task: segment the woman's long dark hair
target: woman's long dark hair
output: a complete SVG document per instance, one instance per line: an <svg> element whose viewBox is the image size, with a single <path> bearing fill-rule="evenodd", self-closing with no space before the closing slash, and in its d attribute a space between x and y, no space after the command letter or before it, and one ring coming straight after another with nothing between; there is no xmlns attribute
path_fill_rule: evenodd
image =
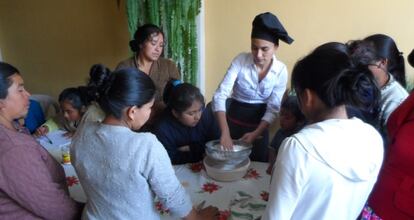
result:
<svg viewBox="0 0 414 220"><path fill-rule="evenodd" d="M405 66L403 54L399 50L394 40L390 37L386 35L382 34L375 34L365 38L364 40L372 42L377 52L381 57L383 59L388 59L388 65L387 69L402 86L406 88L406 81Z"/></svg>
<svg viewBox="0 0 414 220"><path fill-rule="evenodd" d="M324 44L317 48L311 53L296 63L293 70L292 77L292 84L298 95L305 89L309 89L316 92L317 95L328 108L332 108L345 104L363 108L371 108L377 104L380 94L380 92L375 83L371 73L367 67L358 67L354 66L344 44L332 43Z"/></svg>
<svg viewBox="0 0 414 220"><path fill-rule="evenodd" d="M155 86L151 78L146 74L135 68L127 68L118 70L111 73L107 73L107 68L97 68L94 74L97 78L101 79L100 84L96 84L97 98L98 102L102 109L107 115L111 115L118 119L122 118L122 112L125 108L133 106L141 107L154 99L155 91L156 91Z"/></svg>

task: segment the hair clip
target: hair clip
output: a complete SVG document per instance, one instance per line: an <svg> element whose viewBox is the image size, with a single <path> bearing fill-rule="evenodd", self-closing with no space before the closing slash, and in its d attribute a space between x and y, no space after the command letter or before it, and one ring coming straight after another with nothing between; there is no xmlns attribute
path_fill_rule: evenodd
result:
<svg viewBox="0 0 414 220"><path fill-rule="evenodd" d="M173 86L175 87L183 82L181 82L181 80L176 79L178 80L173 80L172 83Z"/></svg>

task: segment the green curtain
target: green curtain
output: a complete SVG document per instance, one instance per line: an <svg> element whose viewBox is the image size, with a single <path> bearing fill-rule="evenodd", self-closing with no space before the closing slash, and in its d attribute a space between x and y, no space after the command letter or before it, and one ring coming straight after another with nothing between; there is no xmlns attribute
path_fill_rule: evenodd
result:
<svg viewBox="0 0 414 220"><path fill-rule="evenodd" d="M161 27L164 32L165 37L166 47L164 50L164 56L170 58L176 62L184 81L196 85L197 83L198 58L197 35L196 17L200 12L201 4L201 0L126 0L126 8L128 20L128 26L131 38L132 38L138 26L148 23L152 23Z"/></svg>

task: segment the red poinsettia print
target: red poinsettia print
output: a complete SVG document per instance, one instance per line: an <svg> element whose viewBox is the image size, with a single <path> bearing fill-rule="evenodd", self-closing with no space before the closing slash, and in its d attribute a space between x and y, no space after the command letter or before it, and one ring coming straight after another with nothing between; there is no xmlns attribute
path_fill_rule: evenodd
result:
<svg viewBox="0 0 414 220"><path fill-rule="evenodd" d="M258 180L257 179L261 178L261 176L254 168L250 168L247 172L245 176L243 177L246 179L254 179Z"/></svg>
<svg viewBox="0 0 414 220"><path fill-rule="evenodd" d="M163 215L168 214L169 214L169 209L164 208L163 204L159 201L157 201L156 203L155 201L155 206L157 211L161 214Z"/></svg>
<svg viewBox="0 0 414 220"><path fill-rule="evenodd" d="M262 200L267 201L268 201L269 195L269 193L265 191L262 191L260 195L262 199Z"/></svg>
<svg viewBox="0 0 414 220"><path fill-rule="evenodd" d="M219 215L218 220L226 220L230 217L231 213L230 210L219 210Z"/></svg>
<svg viewBox="0 0 414 220"><path fill-rule="evenodd" d="M79 184L79 181L77 177L75 176L70 176L66 177L66 181L69 188L70 187L74 185Z"/></svg>
<svg viewBox="0 0 414 220"><path fill-rule="evenodd" d="M222 187L213 182L208 182L204 184L203 183L202 190L198 193L202 193L207 192L211 194L212 193L218 190Z"/></svg>
<svg viewBox="0 0 414 220"><path fill-rule="evenodd" d="M205 169L203 163L201 162L197 162L199 163L193 163L189 165L191 167L189 167L192 172L197 173L201 172L201 170Z"/></svg>

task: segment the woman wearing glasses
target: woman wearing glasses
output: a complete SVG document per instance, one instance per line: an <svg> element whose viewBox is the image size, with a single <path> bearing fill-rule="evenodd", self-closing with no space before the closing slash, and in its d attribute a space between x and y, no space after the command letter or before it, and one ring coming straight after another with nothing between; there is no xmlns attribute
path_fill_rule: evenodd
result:
<svg viewBox="0 0 414 220"><path fill-rule="evenodd" d="M352 59L358 66L367 66L374 77L376 82L379 87L381 92L381 96L376 117L376 127L380 130L385 142L387 141L386 126L388 118L393 111L407 98L408 94L406 90L398 83L394 77L388 70L388 60L383 58L377 51L371 42L365 40L363 41L356 41L349 43L349 47Z"/></svg>

